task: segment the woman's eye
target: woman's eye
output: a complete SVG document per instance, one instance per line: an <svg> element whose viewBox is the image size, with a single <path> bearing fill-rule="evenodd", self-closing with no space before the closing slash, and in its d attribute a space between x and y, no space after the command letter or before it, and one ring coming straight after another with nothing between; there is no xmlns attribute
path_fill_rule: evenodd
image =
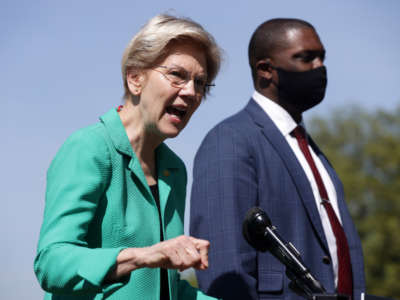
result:
<svg viewBox="0 0 400 300"><path fill-rule="evenodd" d="M203 79L195 79L195 85L199 86L200 87L204 87L206 85L206 81Z"/></svg>
<svg viewBox="0 0 400 300"><path fill-rule="evenodd" d="M183 72L176 70L171 70L169 74L169 75L179 79L185 79L185 76Z"/></svg>

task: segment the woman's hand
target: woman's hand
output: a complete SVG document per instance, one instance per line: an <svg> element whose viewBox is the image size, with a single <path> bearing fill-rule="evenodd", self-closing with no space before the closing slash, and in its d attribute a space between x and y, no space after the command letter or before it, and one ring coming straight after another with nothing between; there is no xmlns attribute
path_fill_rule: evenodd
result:
<svg viewBox="0 0 400 300"><path fill-rule="evenodd" d="M121 251L118 256L116 268L107 276L107 280L115 280L128 274L135 269L148 267L149 268L161 268L178 269L181 271L193 267L202 270L208 268L208 250L210 245L208 241L182 235L173 239L168 240L161 242L149 247L139 248L128 248Z"/></svg>
<svg viewBox="0 0 400 300"><path fill-rule="evenodd" d="M140 259L136 260L141 267L159 268L158 267L164 268L184 270L191 267L198 269L206 269L208 266L208 254L209 242L205 240L201 240L188 236L183 235L176 238L158 243L150 247L142 248L135 248L136 256Z"/></svg>

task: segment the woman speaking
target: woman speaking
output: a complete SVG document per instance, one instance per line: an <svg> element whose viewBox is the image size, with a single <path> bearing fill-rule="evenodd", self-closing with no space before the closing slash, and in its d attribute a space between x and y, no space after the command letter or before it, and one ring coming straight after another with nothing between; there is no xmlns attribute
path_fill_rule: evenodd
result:
<svg viewBox="0 0 400 300"><path fill-rule="evenodd" d="M183 227L186 185L186 171L183 162L163 143L165 139L176 137L186 125L206 95L219 70L221 53L212 36L192 20L165 15L159 15L150 20L131 40L123 55L122 64L122 75L125 89L124 104L111 110L101 117L98 123L73 133L63 145L50 165L47 175L46 204L34 268L40 284L46 292L45 299L204 299L210 298L180 279L177 271L192 267L202 270L208 267L208 241L182 235Z"/></svg>

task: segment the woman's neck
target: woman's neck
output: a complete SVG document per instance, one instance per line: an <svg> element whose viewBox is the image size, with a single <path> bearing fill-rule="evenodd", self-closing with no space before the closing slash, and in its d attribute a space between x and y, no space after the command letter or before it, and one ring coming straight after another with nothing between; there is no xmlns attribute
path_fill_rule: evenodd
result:
<svg viewBox="0 0 400 300"><path fill-rule="evenodd" d="M123 107L119 112L120 117L133 150L138 158L148 184L152 185L156 184L156 168L155 149L160 145L162 141L160 138L153 135L146 129L139 111L130 101L126 101Z"/></svg>

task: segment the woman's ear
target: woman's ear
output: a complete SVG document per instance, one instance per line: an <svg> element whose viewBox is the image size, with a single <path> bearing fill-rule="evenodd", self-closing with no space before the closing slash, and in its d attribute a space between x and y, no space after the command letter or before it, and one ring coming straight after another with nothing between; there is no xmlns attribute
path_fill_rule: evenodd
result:
<svg viewBox="0 0 400 300"><path fill-rule="evenodd" d="M127 83L129 90L132 94L132 95L137 96L141 94L143 81L143 76L142 72L131 70L130 69L127 73L126 77Z"/></svg>

